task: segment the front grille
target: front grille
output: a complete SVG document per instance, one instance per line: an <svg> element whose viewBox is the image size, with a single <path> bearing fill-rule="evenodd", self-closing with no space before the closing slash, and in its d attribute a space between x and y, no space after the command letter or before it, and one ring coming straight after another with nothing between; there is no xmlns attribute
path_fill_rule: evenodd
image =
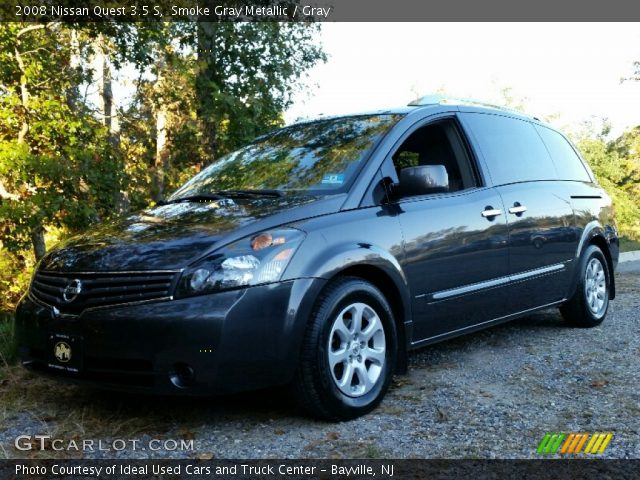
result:
<svg viewBox="0 0 640 480"><path fill-rule="evenodd" d="M36 300L57 308L63 313L72 314L78 314L87 309L108 307L114 305L139 302L169 297L177 272L168 271L156 272L152 271L142 272L86 273L64 273L44 271L37 271L31 285L31 293Z"/></svg>

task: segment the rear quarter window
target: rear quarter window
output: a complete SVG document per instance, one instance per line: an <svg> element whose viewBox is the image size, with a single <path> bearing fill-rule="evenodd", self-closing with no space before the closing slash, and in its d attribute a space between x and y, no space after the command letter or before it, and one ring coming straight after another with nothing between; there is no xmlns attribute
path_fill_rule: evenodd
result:
<svg viewBox="0 0 640 480"><path fill-rule="evenodd" d="M591 182L590 176L581 160L572 146L561 134L548 128L535 124L535 128L540 135L551 156L554 163L560 180L569 180L587 182Z"/></svg>
<svg viewBox="0 0 640 480"><path fill-rule="evenodd" d="M533 125L526 121L498 115L478 113L467 113L464 118L477 141L485 159L494 185L506 184L519 182L545 180L557 180L556 170L549 154Z"/></svg>

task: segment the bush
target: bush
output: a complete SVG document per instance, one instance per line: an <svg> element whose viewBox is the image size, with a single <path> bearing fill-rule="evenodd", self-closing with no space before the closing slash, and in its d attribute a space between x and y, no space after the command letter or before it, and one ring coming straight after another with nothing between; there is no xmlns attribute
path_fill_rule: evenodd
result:
<svg viewBox="0 0 640 480"><path fill-rule="evenodd" d="M620 237L620 251L622 252L635 251L640 250L640 242L635 240L629 239L624 237Z"/></svg>
<svg viewBox="0 0 640 480"><path fill-rule="evenodd" d="M640 127L633 128L625 132L619 137L611 142L606 139L609 127L605 124L599 134L592 129L583 134L577 141L577 146L591 167L600 184L612 196L617 225L621 236L640 242Z"/></svg>
<svg viewBox="0 0 640 480"><path fill-rule="evenodd" d="M19 299L27 289L34 264L33 255L29 252L12 253L4 248L0 250L0 313L13 311Z"/></svg>
<svg viewBox="0 0 640 480"><path fill-rule="evenodd" d="M14 334L14 329L13 314L9 312L0 312L0 368L12 364L16 358L16 347L13 332Z"/></svg>

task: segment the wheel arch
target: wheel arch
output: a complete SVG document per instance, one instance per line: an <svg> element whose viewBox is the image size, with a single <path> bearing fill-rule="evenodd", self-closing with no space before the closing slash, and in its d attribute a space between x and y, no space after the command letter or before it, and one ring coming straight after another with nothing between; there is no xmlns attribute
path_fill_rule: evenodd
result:
<svg viewBox="0 0 640 480"><path fill-rule="evenodd" d="M586 226L583 231L576 253L576 267L585 250L592 245L597 246L603 253L607 262L607 266L610 274L610 300L614 299L616 294L614 269L615 267L611 252L608 238L604 227L598 221L593 221ZM574 293L577 285L578 277L577 267L574 277L569 297Z"/></svg>
<svg viewBox="0 0 640 480"><path fill-rule="evenodd" d="M390 241L391 245L378 245L350 240L330 243L325 235L310 235L300 251L295 254L291 264L285 272L285 279L308 278L321 280L325 283L319 290L314 292L308 298L311 310L331 282L336 278L352 276L369 282L379 289L391 306L398 334L398 356L396 360L396 372L403 373L407 371L407 351L410 345L412 328L411 305L411 295L407 279L398 259L394 253L399 247ZM298 325L302 326L308 324L308 317L299 317Z"/></svg>
<svg viewBox="0 0 640 480"><path fill-rule="evenodd" d="M340 277L356 277L367 281L379 289L388 301L393 313L396 325L398 338L398 355L396 363L396 373L406 374L408 367L408 352L407 345L408 331L411 324L410 315L410 302L407 306L407 299L408 295L402 295L402 290L394 279L382 268L376 265L359 263L347 266L340 270L334 272L330 280Z"/></svg>
<svg viewBox="0 0 640 480"><path fill-rule="evenodd" d="M614 300L616 293L615 286L615 282L614 267L612 258L608 243L607 242L603 235L594 235L589 241L589 242L584 248L589 245L594 245L598 247L603 253L607 262L607 266L610 274L610 289L609 296L610 300Z"/></svg>

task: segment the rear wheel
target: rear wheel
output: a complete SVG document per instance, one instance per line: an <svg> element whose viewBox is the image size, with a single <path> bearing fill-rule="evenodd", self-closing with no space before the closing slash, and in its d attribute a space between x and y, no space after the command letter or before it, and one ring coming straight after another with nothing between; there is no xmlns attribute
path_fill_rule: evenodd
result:
<svg viewBox="0 0 640 480"><path fill-rule="evenodd" d="M607 261L602 251L596 245L590 245L584 252L580 260L578 285L574 294L560 309L564 319L572 325L580 327L594 327L602 323L608 311L611 279Z"/></svg>
<svg viewBox="0 0 640 480"><path fill-rule="evenodd" d="M332 420L348 420L369 412L379 404L387 390L394 370L397 351L397 337L392 311L384 296L375 286L359 278L344 277L329 284L319 299L306 333L295 385L298 401L309 412L315 416Z"/></svg>

